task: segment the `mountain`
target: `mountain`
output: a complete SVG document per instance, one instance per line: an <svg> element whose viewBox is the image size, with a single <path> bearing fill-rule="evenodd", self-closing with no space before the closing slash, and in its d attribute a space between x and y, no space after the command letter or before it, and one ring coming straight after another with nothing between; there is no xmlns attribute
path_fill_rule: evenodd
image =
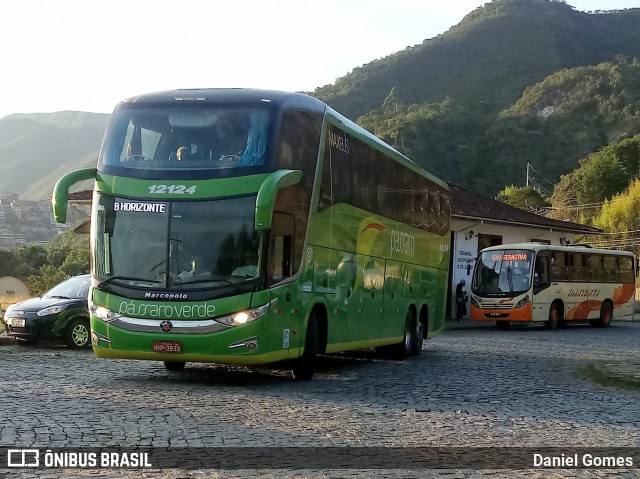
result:
<svg viewBox="0 0 640 479"><path fill-rule="evenodd" d="M357 68L343 78L312 93L395 146L437 176L480 193L495 196L506 184L524 185L527 162L543 175L549 194L561 175L571 172L581 159L611 143L640 133L640 67L636 58L640 58L640 9L593 13L582 13L561 1L535 0L494 0L468 14L460 23L443 34L405 50ZM48 198L57 179L67 171L95 164L108 115L79 112L61 112L50 114L11 115L0 120L0 192L16 192L29 199Z"/></svg>
<svg viewBox="0 0 640 479"><path fill-rule="evenodd" d="M446 180L494 197L506 184L525 185L527 162L542 174L539 183L549 196L560 176L573 170L581 159L612 142L640 133L640 61L622 58L614 62L562 70L527 88L517 101L498 114L488 113L450 98L438 103L419 105L405 105L392 90L382 108L368 113L359 119L362 125L403 151L429 171Z"/></svg>
<svg viewBox="0 0 640 479"><path fill-rule="evenodd" d="M357 117L379 108L394 86L398 96L407 104L437 103L450 96L460 103L481 106L485 112L496 112L509 106L519 98L526 87L542 80L552 73L565 68L598 64L612 59L619 54L640 58L640 8L594 14L579 12L563 2L542 0L495 0L470 13L458 24L442 35L426 40L421 44L357 68L331 85L316 89L313 94L348 116Z"/></svg>
<svg viewBox="0 0 640 479"><path fill-rule="evenodd" d="M21 113L10 114L2 119L7 120L12 120L29 119L41 124L51 125L63 128L72 128L93 125L100 125L104 126L110 115L78 111L60 111L62 112L44 113L31 113L27 114Z"/></svg>
<svg viewBox="0 0 640 479"><path fill-rule="evenodd" d="M86 166L95 166L102 139L109 115L83 112L60 112L49 114L22 114L10 115L0 120L0 193L18 193L24 199L45 199L50 196L55 183L62 174Z"/></svg>

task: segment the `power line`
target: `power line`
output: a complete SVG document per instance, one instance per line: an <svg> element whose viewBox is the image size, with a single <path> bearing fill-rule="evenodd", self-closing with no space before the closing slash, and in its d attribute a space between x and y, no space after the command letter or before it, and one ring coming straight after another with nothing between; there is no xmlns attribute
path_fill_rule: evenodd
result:
<svg viewBox="0 0 640 479"><path fill-rule="evenodd" d="M529 169L534 171L539 177L541 179L545 181L550 185L554 187L555 187L555 183L554 183L542 176L542 174L537 170L529 163L528 162L529 168Z"/></svg>
<svg viewBox="0 0 640 479"><path fill-rule="evenodd" d="M531 171L537 172L539 176L550 184L553 185L553 184L540 175L538 171L533 168L531 164L527 161L526 178L526 187L531 187L539 194L545 197L549 197L549 191L538 182L536 177L532 176L530 172Z"/></svg>

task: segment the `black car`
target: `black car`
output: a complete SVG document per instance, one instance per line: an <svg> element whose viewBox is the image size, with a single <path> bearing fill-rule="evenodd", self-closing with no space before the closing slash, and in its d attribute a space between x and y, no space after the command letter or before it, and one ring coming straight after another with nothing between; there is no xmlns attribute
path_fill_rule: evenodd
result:
<svg viewBox="0 0 640 479"><path fill-rule="evenodd" d="M6 326L6 334L15 338L22 344L34 343L41 338L63 338L68 347L73 349L85 347L90 344L90 329L88 305L88 295L90 283L90 275L81 275L66 280L56 286L40 297L26 300L8 307L4 315L4 322Z"/></svg>

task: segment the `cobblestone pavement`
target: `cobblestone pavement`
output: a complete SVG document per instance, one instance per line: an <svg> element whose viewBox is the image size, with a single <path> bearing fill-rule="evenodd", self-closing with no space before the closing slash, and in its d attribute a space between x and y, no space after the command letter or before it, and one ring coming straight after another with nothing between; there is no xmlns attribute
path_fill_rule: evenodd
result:
<svg viewBox="0 0 640 479"><path fill-rule="evenodd" d="M138 446L161 447L298 446L427 446L640 447L639 393L598 385L575 374L584 364L622 363L640 365L640 323L615 323L605 330L573 325L563 330L547 331L540 327L517 328L507 331L484 329L449 331L427 342L422 355L404 362L378 359L370 352L324 358L316 378L310 382L295 382L287 372L192 364L182 373L167 372L159 362L99 360L89 351L73 351L51 344L34 347L0 344L0 445L24 447ZM562 470L493 471L327 470L206 471L202 470L52 470L12 471L0 469L0 477L50 478L65 477L169 478L240 477L516 477L639 477L637 471Z"/></svg>

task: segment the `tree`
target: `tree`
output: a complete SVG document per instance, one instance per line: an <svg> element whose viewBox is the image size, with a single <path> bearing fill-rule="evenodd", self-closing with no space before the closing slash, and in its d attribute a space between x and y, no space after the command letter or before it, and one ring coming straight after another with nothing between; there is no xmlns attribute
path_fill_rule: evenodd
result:
<svg viewBox="0 0 640 479"><path fill-rule="evenodd" d="M640 230L640 180L636 179L631 184L628 189L618 195L614 196L610 201L605 201L598 215L593 221L594 225L610 233L621 233L616 237L617 241L616 246L625 246L625 244L634 243L634 241L623 241L633 239L637 240L640 236L633 231ZM637 254L637 247L635 248Z"/></svg>
<svg viewBox="0 0 640 479"><path fill-rule="evenodd" d="M18 271L19 263L19 258L15 252L9 251L0 250L0 276L16 276Z"/></svg>
<svg viewBox="0 0 640 479"><path fill-rule="evenodd" d="M499 201L524 210L529 210L533 208L540 208L548 205L547 201L532 187L516 187L513 184L505 187L498 195L496 199Z"/></svg>
<svg viewBox="0 0 640 479"><path fill-rule="evenodd" d="M66 274L52 265L48 264L43 266L42 266L37 274L29 276L26 280L27 287L32 294L40 295L67 278Z"/></svg>
<svg viewBox="0 0 640 479"><path fill-rule="evenodd" d="M31 275L36 274L44 265L49 264L49 262L45 248L35 245L25 245L17 250L19 265L16 272L18 277L22 279L26 278Z"/></svg>
<svg viewBox="0 0 640 479"><path fill-rule="evenodd" d="M383 102L382 106L382 110L386 113L392 113L404 109L404 103L399 99L396 87L393 87L389 94Z"/></svg>

